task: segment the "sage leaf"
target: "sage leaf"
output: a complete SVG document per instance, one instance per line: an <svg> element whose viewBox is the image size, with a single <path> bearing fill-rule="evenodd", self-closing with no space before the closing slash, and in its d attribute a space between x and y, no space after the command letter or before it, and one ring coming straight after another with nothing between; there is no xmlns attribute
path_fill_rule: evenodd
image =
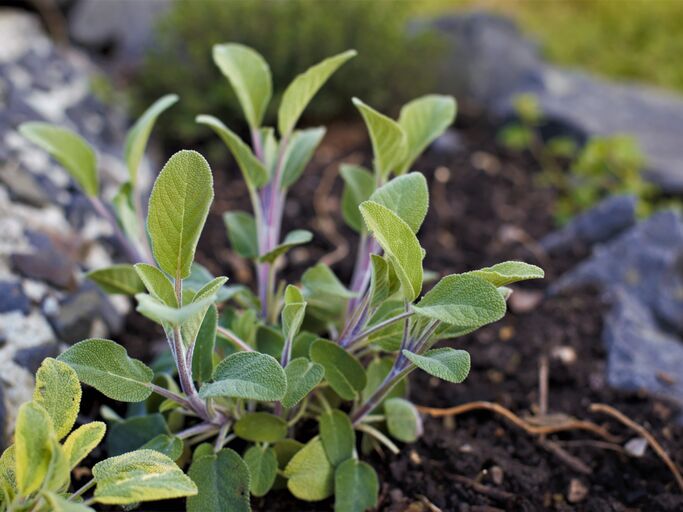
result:
<svg viewBox="0 0 683 512"><path fill-rule="evenodd" d="M181 279L189 275L197 243L208 214L209 207L213 199L213 179L208 163L198 152L184 150L176 153L169 159L156 180L150 196L147 224L154 255L161 269L174 278Z"/></svg>
<svg viewBox="0 0 683 512"><path fill-rule="evenodd" d="M218 119L212 116L206 115L201 115L196 118L197 123L206 125L213 129L216 134L220 137L229 149L237 163L249 188L254 189L265 185L268 181L269 177L269 173L262 163L253 153L251 149L239 136L232 131Z"/></svg>
<svg viewBox="0 0 683 512"><path fill-rule="evenodd" d="M288 409L294 407L320 383L324 376L325 371L322 365L308 361L305 357L302 357L291 360L285 369L287 381L287 391L282 401L282 405Z"/></svg>
<svg viewBox="0 0 683 512"><path fill-rule="evenodd" d="M137 294L135 297L138 302L137 311L143 315L161 324L167 323L173 326L180 326L189 321L197 318L198 314L203 316L199 320L200 323L207 309L214 301L216 297L215 295L205 296L179 308L172 307L168 306L159 300L148 294Z"/></svg>
<svg viewBox="0 0 683 512"><path fill-rule="evenodd" d="M97 284L105 293L112 294L134 295L145 291L145 286L138 276L132 264L116 264L111 266L95 270L87 273L86 276Z"/></svg>
<svg viewBox="0 0 683 512"><path fill-rule="evenodd" d="M259 261L264 262L272 263L281 255L285 253L295 246L305 244L311 241L314 235L310 231L301 229L297 229L288 233L282 243L281 243L272 250L260 256Z"/></svg>
<svg viewBox="0 0 683 512"><path fill-rule="evenodd" d="M223 216L224 223L226 227L229 240L232 248L241 256L245 258L253 259L257 257L259 252L256 223L253 215L246 212L237 211L235 212L226 212Z"/></svg>
<svg viewBox="0 0 683 512"><path fill-rule="evenodd" d="M361 166L346 164L340 165L340 173L345 184L342 194L341 203L341 210L343 218L347 225L354 230L359 233L364 230L364 224L359 209L359 205L363 202L369 199L375 188L375 179L371 172Z"/></svg>
<svg viewBox="0 0 683 512"><path fill-rule="evenodd" d="M256 334L256 350L269 355L280 360L285 341L281 332L273 327L262 325L258 327Z"/></svg>
<svg viewBox="0 0 683 512"><path fill-rule="evenodd" d="M441 95L426 95L410 102L403 106L399 116L398 123L406 134L407 140L407 151L404 161L396 173L401 174L407 171L420 154L453 123L456 113L456 103L453 97Z"/></svg>
<svg viewBox="0 0 683 512"><path fill-rule="evenodd" d="M376 175L383 179L387 178L392 171L396 171L405 158L407 141L406 135L398 123L370 107L357 98L353 98L353 103L360 112L368 129L372 145L374 158L374 167Z"/></svg>
<svg viewBox="0 0 683 512"><path fill-rule="evenodd" d="M3 498L7 502L12 502L17 494L16 473L15 444L11 444L2 454L0 457L0 493L1 491L0 498Z"/></svg>
<svg viewBox="0 0 683 512"><path fill-rule="evenodd" d="M370 196L370 200L389 209L410 226L413 233L417 233L426 216L429 204L429 196L427 183L425 177L420 173L414 172L405 175L396 177L380 187Z"/></svg>
<svg viewBox="0 0 683 512"><path fill-rule="evenodd" d="M362 393L361 399L365 402L381 384L389 374L393 366L393 360L387 357L382 358L376 358L371 361L366 370L367 376L367 384ZM386 397L385 401L392 398L405 396L407 387L405 378L398 382L389 392Z"/></svg>
<svg viewBox="0 0 683 512"><path fill-rule="evenodd" d="M398 278L401 283L403 295L407 301L412 302L419 294L422 287L423 277L422 260L424 256L424 252L410 226L402 220L392 211L386 207L372 201L366 201L360 205L360 211L368 228L384 251L392 264Z"/></svg>
<svg viewBox="0 0 683 512"><path fill-rule="evenodd" d="M65 362L75 370L80 381L93 387L108 397L122 402L138 402L144 400L152 393L148 386L154 375L152 370L140 361L129 357L125 348L110 340L93 338L76 343L59 356L58 360Z"/></svg>
<svg viewBox="0 0 683 512"><path fill-rule="evenodd" d="M507 261L492 266L465 273L465 275L475 275L484 279L497 287L502 287L519 281L543 278L545 273L540 267L522 262L518 261Z"/></svg>
<svg viewBox="0 0 683 512"><path fill-rule="evenodd" d="M392 437L402 442L411 443L415 441L422 433L422 421L416 407L409 401L402 398L389 398L384 403L384 408L388 430Z"/></svg>
<svg viewBox="0 0 683 512"><path fill-rule="evenodd" d="M272 95L272 80L269 66L260 54L254 50L246 46L234 43L213 45L213 58L214 62L229 81L238 99L250 128L258 128L262 121L263 116Z"/></svg>
<svg viewBox="0 0 683 512"><path fill-rule="evenodd" d="M305 289L308 294L319 299L325 300L331 297L346 299L355 297L357 294L347 289L336 276L329 266L323 263L319 263L314 266L309 268L302 276L302 283Z"/></svg>
<svg viewBox="0 0 683 512"><path fill-rule="evenodd" d="M256 446L252 446L244 453L244 461L249 469L250 479L250 490L253 495L259 497L264 496L272 487L275 481L277 475L278 463L275 452L272 447Z"/></svg>
<svg viewBox="0 0 683 512"><path fill-rule="evenodd" d="M279 417L269 413L263 412L254 412L245 414L235 423L234 428L235 435L248 441L257 442L265 442L272 443L280 440L286 437L288 427L286 421Z"/></svg>
<svg viewBox="0 0 683 512"><path fill-rule="evenodd" d="M289 84L284 93L278 111L278 128L281 136L284 140L290 135L304 110L321 87L340 66L357 54L356 50L349 50L337 55L327 58L300 74Z"/></svg>
<svg viewBox="0 0 683 512"><path fill-rule="evenodd" d="M306 304L300 290L296 287L289 284L285 291L285 303L281 313L282 321L282 326L283 334L286 340L292 340L299 330L304 319L306 308Z"/></svg>
<svg viewBox="0 0 683 512"><path fill-rule="evenodd" d="M68 458L71 469L75 468L96 446L98 446L104 437L106 430L106 426L104 422L94 421L81 426L69 434L63 445L66 454Z"/></svg>
<svg viewBox="0 0 683 512"><path fill-rule="evenodd" d="M20 125L19 132L26 138L46 151L61 164L87 196L96 197L99 192L99 182L95 152L86 140L71 130L43 122L27 122Z"/></svg>
<svg viewBox="0 0 683 512"><path fill-rule="evenodd" d="M81 387L76 372L67 364L52 358L46 358L42 363L36 374L36 382L33 395L33 401L43 407L50 417L58 440L63 438L73 429L79 410L82 393Z"/></svg>
<svg viewBox="0 0 683 512"><path fill-rule="evenodd" d="M215 346L218 321L218 315L216 305L211 305L205 315L197 334L193 352L192 363L192 375L195 380L202 382L210 380L213 372L213 357Z"/></svg>
<svg viewBox="0 0 683 512"><path fill-rule="evenodd" d="M457 350L448 347L429 350L423 355L419 355L403 349L403 355L409 359L414 365L432 375L448 382L459 383L463 382L469 373L471 364L469 354L463 350Z"/></svg>
<svg viewBox="0 0 683 512"><path fill-rule="evenodd" d="M194 459L188 473L191 479L197 484L198 494L187 499L187 512L250 512L251 508L249 503L250 475L247 465L237 453L230 449L223 449L217 453L200 456Z"/></svg>
<svg viewBox="0 0 683 512"><path fill-rule="evenodd" d="M496 321L502 318L507 310L505 301L494 285L479 277L469 274L453 274L442 278L412 309L419 315L446 323L456 327L460 331L465 334L485 325Z"/></svg>
<svg viewBox="0 0 683 512"><path fill-rule="evenodd" d="M141 448L147 443L159 435L169 434L169 428L165 418L161 413L155 413L130 417L118 422L113 423L109 429L106 442L108 454L112 456L127 453Z"/></svg>
<svg viewBox="0 0 683 512"><path fill-rule="evenodd" d="M278 362L271 356L254 352L241 352L229 355L215 367L213 378L214 382L205 384L201 388L199 393L202 398L206 398L222 396L265 401L279 401L285 396L287 383L284 371Z"/></svg>
<svg viewBox="0 0 683 512"><path fill-rule="evenodd" d="M177 461L183 453L184 445L183 440L176 436L165 434L159 434L143 445L142 445L140 449L147 449L154 450L165 455L174 461Z"/></svg>
<svg viewBox="0 0 683 512"><path fill-rule="evenodd" d="M334 483L334 470L327 458L321 440L316 437L311 440L293 456L285 468L284 473L288 479L287 486L291 493L299 499L306 501L320 501L332 495Z"/></svg>
<svg viewBox="0 0 683 512"><path fill-rule="evenodd" d="M349 417L344 413L337 409L322 413L319 419L320 438L330 463L335 467L353 456L353 452L355 447L355 433Z"/></svg>
<svg viewBox="0 0 683 512"><path fill-rule="evenodd" d="M118 189L111 201L118 223L128 238L141 253L144 250L139 239L143 231L135 209L132 184L129 182L124 182Z"/></svg>
<svg viewBox="0 0 683 512"><path fill-rule="evenodd" d="M39 489L47 476L52 456L53 447L52 442L54 435L50 417L43 407L33 402L29 402L22 405L19 409L15 425L15 470L16 484L20 495L27 496Z"/></svg>
<svg viewBox="0 0 683 512"><path fill-rule="evenodd" d="M179 304L175 293L174 286L166 275L156 267L145 263L138 263L134 265L135 271L152 297L156 298L169 307L177 308Z"/></svg>
<svg viewBox="0 0 683 512"><path fill-rule="evenodd" d="M339 396L346 400L354 400L364 388L366 384L366 377L364 368L356 358L338 345L328 340L318 339L311 345L310 356L313 361L323 366L325 373L325 379Z"/></svg>
<svg viewBox="0 0 683 512"><path fill-rule="evenodd" d="M95 501L102 504L125 505L139 502L152 501L190 496L197 494L197 487L168 456L154 450L145 449L135 451L106 459L98 463L93 467L92 471L96 486L94 494Z"/></svg>
<svg viewBox="0 0 683 512"><path fill-rule="evenodd" d="M61 496L52 492L46 492L42 494L50 508L48 509L52 512L94 512L94 509L82 504L73 501L69 501Z"/></svg>
<svg viewBox="0 0 683 512"><path fill-rule="evenodd" d="M335 499L334 512L364 512L377 506L379 490L379 482L375 470L367 463L354 459L349 459L340 465L335 472Z"/></svg>
<svg viewBox="0 0 683 512"><path fill-rule="evenodd" d="M124 146L124 158L128 168L131 184L135 187L137 180L137 175L139 166L144 154L145 149L153 127L159 115L169 108L178 101L178 96L174 94L170 94L162 97L157 100L146 110L129 131L126 138Z"/></svg>
<svg viewBox="0 0 683 512"><path fill-rule="evenodd" d="M325 135L326 131L324 127L320 127L302 130L298 130L293 133L286 150L283 160L284 161L281 182L281 188L286 189L293 185L299 178L310 161L316 149Z"/></svg>
<svg viewBox="0 0 683 512"><path fill-rule="evenodd" d="M70 473L69 460L63 447L53 436L50 441L51 447L51 458L46 477L40 489L48 491L57 491L65 489L68 485L70 481Z"/></svg>

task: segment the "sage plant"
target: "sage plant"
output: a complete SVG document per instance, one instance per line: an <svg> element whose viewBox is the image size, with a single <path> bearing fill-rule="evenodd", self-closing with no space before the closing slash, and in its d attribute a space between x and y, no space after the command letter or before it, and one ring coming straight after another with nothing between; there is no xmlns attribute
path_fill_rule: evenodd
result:
<svg viewBox="0 0 683 512"><path fill-rule="evenodd" d="M456 106L451 96L424 96L404 105L396 121L354 98L373 144L373 170L343 164L342 216L360 238L355 270L348 288L323 262L312 265L294 284L279 280L277 270L292 247L310 242L313 234L299 229L282 236L281 227L287 192L303 172L325 133L324 128L296 129L301 113L330 76L356 53L350 51L328 58L294 78L282 97L277 116L277 130L262 123L273 90L268 65L256 51L234 43L215 46L212 56L240 102L250 132L250 145L214 116L199 115L196 121L211 128L224 142L244 176L253 212L225 212L224 219L232 249L255 264L257 279L255 292L243 285L227 285L228 277L214 277L193 258L214 194L211 168L199 153L183 149L171 157L156 178L146 209L136 175L154 120L176 97L163 97L144 114L128 135L124 155L131 175L113 200L114 216L99 197L95 153L82 138L66 129L40 123L27 123L20 130L61 162L103 215L110 219L131 260L88 274L107 293L134 296L138 312L162 326L168 342L167 352L149 365L129 357L124 347L105 339L87 339L72 346L55 360L47 359L39 371L37 398L22 408L13 446L0 458L1 510L90 510L93 503L119 504L186 496L188 512L250 511L250 498L285 486L299 500L318 501L334 495L334 509L339 512L361 512L377 506L379 483L375 470L360 458L372 450L399 452L398 443L416 442L422 431L421 417L407 397L406 377L417 368L450 383L462 383L471 368L467 351L434 345L440 340L458 338L503 317L511 283L544 276L541 268L513 260L479 270L445 276L423 295L425 253L417 236L429 208L426 177L412 169L417 157L454 121ZM69 470L83 459L75 456L67 469L71 435L60 449L59 440L72 428L81 391L76 378L113 400L130 403L125 418L104 406L101 412L110 425L106 443L111 458L93 467L93 480L77 491L69 490ZM95 422L96 427L90 447L102 440L105 425Z"/></svg>

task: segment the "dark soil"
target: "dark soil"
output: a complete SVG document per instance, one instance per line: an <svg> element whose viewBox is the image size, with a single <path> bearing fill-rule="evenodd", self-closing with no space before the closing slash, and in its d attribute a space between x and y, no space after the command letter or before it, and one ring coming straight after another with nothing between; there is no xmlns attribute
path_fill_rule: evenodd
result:
<svg viewBox="0 0 683 512"><path fill-rule="evenodd" d="M426 267L441 273L460 272L510 259L521 259L544 266L547 279L521 288L516 308L501 321L453 344L471 352L473 368L464 384L441 383L418 371L411 378L411 397L419 406L448 407L476 400L494 401L523 416L539 412L539 365L542 358L548 358L549 413L561 413L597 422L625 441L636 436L611 418L588 412L590 403L609 403L652 432L678 464L683 466L683 428L674 424L674 407L649 396L612 390L604 382L605 353L600 340L602 312L606 306L594 290L580 290L568 295L545 297L545 286L587 254L581 247L560 256L548 257L539 250L535 242L554 228L552 215L553 193L534 187L535 163L526 157L504 153L495 144L495 129L478 115L460 115L457 128L463 146L453 155L428 154L416 167L426 173L431 187L432 206L420 236L427 253ZM638 459L602 447L593 433L577 431L554 435L547 438L589 467L591 474L584 474L549 450L545 443L491 412L481 411L444 419L425 418L425 434L416 444L404 446L398 455L371 455L371 463L378 470L382 484L379 511L493 511L498 510L683 511L683 498L663 462L649 449ZM292 251L284 276L295 282L310 262L320 260L330 263L342 278L349 279L355 254L354 235L340 223L338 164L341 159L368 164L368 146L362 126L334 126L304 177L293 189L287 206L284 232L294 227L311 229L316 235L314 245ZM251 268L229 250L221 215L226 210L249 209L246 190L235 169L213 162L216 198L197 258L216 274L230 275L232 282L252 283ZM253 501L256 511L298 511L331 510L331 501L314 504L299 503L283 490ZM130 325L131 342L139 348L146 336L137 325Z"/></svg>

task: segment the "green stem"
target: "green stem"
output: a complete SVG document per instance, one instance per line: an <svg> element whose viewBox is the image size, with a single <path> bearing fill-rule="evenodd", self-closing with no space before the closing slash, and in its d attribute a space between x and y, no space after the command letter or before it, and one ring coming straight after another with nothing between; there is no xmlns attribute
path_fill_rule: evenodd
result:
<svg viewBox="0 0 683 512"><path fill-rule="evenodd" d="M67 500L68 501L73 501L77 498L81 496L97 484L94 478L88 482L72 494Z"/></svg>

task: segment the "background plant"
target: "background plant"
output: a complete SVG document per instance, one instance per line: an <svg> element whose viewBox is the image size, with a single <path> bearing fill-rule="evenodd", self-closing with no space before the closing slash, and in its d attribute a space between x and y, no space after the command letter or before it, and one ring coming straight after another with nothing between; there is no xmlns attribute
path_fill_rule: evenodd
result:
<svg viewBox="0 0 683 512"><path fill-rule="evenodd" d="M198 111L211 111L240 134L243 122L237 98L215 81L215 69L211 60L211 50L214 45L229 40L249 46L260 52L269 63L273 79L273 101L266 113L266 119L274 119L276 105L293 70L306 68L328 56L355 47L360 56L339 72L305 113L307 123L321 123L355 115L347 98L357 95L381 109L396 109L410 98L434 89L437 69L432 65L441 53L441 44L434 34L409 29L407 25L411 7L410 2L323 2L308 0L293 0L270 2L247 0L234 0L228 3L216 0L182 0L177 2L159 25L155 44L140 72L142 79L131 82L134 107L140 111L165 91L176 91L184 100L169 116L169 123L159 129L164 141L183 144L200 139L206 134L191 121ZM169 67L167 62L176 62L175 66Z"/></svg>
<svg viewBox="0 0 683 512"><path fill-rule="evenodd" d="M593 206L606 197L616 194L633 194L638 200L638 214L645 217L657 206L662 203L657 187L646 181L643 175L644 167L644 158L633 138L626 135L617 135L591 138L581 147L569 136L555 136L545 139L541 131L546 120L536 98L530 94L521 94L514 99L515 121L509 123L498 133L501 144L514 151L528 151L538 163L541 169L538 179L539 184L551 187L557 191L558 197L555 203L555 216L559 224L564 224L577 214Z"/></svg>
<svg viewBox="0 0 683 512"><path fill-rule="evenodd" d="M249 495L260 496L285 485L299 500L318 501L334 495L336 511L360 512L376 506L379 488L376 471L360 457L371 450L398 451L397 442L414 442L422 432L420 415L406 396L406 377L417 368L448 382L461 383L470 371L469 353L448 347L433 348L439 340L459 337L500 319L505 313L510 283L544 276L541 268L512 260L480 270L443 277L423 296L423 250L416 235L427 213L429 197L425 176L410 170L419 154L454 121L456 106L452 97L428 95L406 103L395 121L356 98L352 101L366 124L373 150L373 170L344 165L343 217L360 236L355 272L347 288L324 263L313 264L295 285L278 280L278 267L290 248L311 241L311 233L299 229L282 236L281 226L287 190L301 175L326 130L322 128L296 129L303 111L329 77L356 54L348 51L329 57L300 74L285 88L277 112L277 129L262 124L273 90L270 68L259 53L241 44L221 44L213 47L213 60L233 89L250 130L250 146L216 116L199 115L196 122L214 130L237 162L249 190L253 212L226 212L225 219L232 248L257 266L256 293L242 286L226 287L227 277L214 277L194 263L194 253L214 195L212 174L208 162L197 152L185 150L173 154L157 177L145 212L137 180L137 166L154 120L175 98L162 98L147 111L130 132L125 152L131 175L114 202L118 221L113 223L132 261L89 274L106 292L134 295L138 311L164 328L169 350L150 366L129 357L125 349L111 340L89 339L73 345L59 357L84 382L115 401L131 403L126 419L107 408L102 411L112 424L106 443L110 455L126 458L139 449L156 450L190 467L187 473L197 488L170 482L169 489L181 488L189 511L249 510ZM24 134L56 156L99 208L95 154L79 136L57 127L33 123L21 127ZM126 470L135 475L149 475L157 465L138 459L127 459ZM119 495L140 497L123 486ZM146 231L138 229L146 213Z"/></svg>

